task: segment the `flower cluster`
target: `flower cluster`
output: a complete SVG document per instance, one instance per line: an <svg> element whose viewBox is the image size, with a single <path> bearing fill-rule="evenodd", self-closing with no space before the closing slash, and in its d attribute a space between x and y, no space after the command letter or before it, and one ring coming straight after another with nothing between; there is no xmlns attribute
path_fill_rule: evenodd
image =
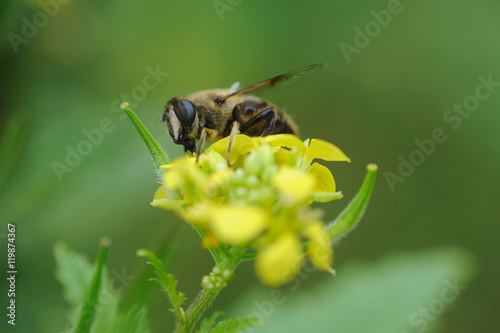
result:
<svg viewBox="0 0 500 333"><path fill-rule="evenodd" d="M240 134L235 137L228 157L229 137L218 141L198 157L182 157L165 166L163 184L156 193L152 205L173 210L188 222L196 225L205 231L204 246L211 248L228 245L257 253L255 267L258 277L269 286L280 285L297 273L306 254L318 269L332 272L333 249L321 218L321 211L310 206L311 202L326 202L343 197L341 193L337 192L333 176L326 167L312 161L318 159L329 161L351 161L342 151L331 143L315 139L302 141L293 135L281 134L262 137L250 137Z"/></svg>

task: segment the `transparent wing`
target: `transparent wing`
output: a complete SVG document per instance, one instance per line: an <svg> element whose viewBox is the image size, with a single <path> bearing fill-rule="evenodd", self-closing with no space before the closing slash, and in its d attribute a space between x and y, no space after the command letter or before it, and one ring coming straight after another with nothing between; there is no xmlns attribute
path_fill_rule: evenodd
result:
<svg viewBox="0 0 500 333"><path fill-rule="evenodd" d="M233 96L250 93L258 95L266 92L270 90L280 89L301 80L312 73L317 71L326 67L326 64L322 63L307 66L282 74L257 83L239 90L231 93L219 99L219 103L221 103Z"/></svg>

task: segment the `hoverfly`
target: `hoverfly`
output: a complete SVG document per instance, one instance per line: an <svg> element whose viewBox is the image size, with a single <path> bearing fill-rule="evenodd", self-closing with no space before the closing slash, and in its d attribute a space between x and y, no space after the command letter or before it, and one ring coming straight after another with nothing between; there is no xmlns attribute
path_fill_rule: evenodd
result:
<svg viewBox="0 0 500 333"><path fill-rule="evenodd" d="M325 64L313 64L268 79L238 90L239 82L236 82L230 89L210 89L194 93L185 97L177 97L170 100L166 106L161 121L166 123L169 133L176 144L184 145L186 151L194 152L196 148L196 140L199 139L198 154L205 139L209 141L216 141L228 136L234 137L238 132L251 136L265 136L271 134L290 133L298 136L298 127L287 114L269 101L251 95L247 93L257 94L286 85L325 67Z"/></svg>

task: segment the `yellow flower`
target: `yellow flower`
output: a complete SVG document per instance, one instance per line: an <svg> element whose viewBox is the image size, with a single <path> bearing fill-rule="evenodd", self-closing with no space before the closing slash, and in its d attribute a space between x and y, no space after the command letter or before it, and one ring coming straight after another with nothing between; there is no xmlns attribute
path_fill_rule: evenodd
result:
<svg viewBox="0 0 500 333"><path fill-rule="evenodd" d="M342 198L342 192L336 192L336 187L334 179L330 171L325 167L317 163L313 163L309 168L309 174L314 177L315 181L314 187L311 193L311 200L318 202L327 202L336 199Z"/></svg>
<svg viewBox="0 0 500 333"><path fill-rule="evenodd" d="M224 205L212 209L210 213L209 222L214 234L219 237L220 240L226 243L241 245L245 244L252 240L257 236L265 229L267 222L266 212L258 207L250 207L231 205Z"/></svg>
<svg viewBox="0 0 500 333"><path fill-rule="evenodd" d="M291 134L275 134L277 135L272 135L260 138L256 138L258 141L267 143L273 147L281 147L294 148L298 149L298 153L300 154L304 151L306 147L302 141L296 136Z"/></svg>
<svg viewBox="0 0 500 333"><path fill-rule="evenodd" d="M309 207L310 202L325 202L341 198L342 194L336 191L335 181L329 169L318 163L310 163L315 159L330 161L351 161L340 149L328 142L314 139L303 141L291 134L281 134L262 137L249 137L238 133L233 142L229 156L230 168L226 160L229 137L216 142L196 159L192 157L182 157L167 166L162 185L155 194L152 206L173 210L183 219L202 228L206 236L202 243L204 247L219 248L219 243L227 246L258 251L255 267L258 276L266 285L279 286L293 276L300 268L304 252L301 242L304 238L308 240L307 254L318 269L332 271L333 251L317 209Z"/></svg>
<svg viewBox="0 0 500 333"><path fill-rule="evenodd" d="M339 148L332 144L326 141L318 139L311 139L305 151L305 155L306 161L310 161L306 164L310 164L312 160L316 158L321 159L327 161L343 161L352 162Z"/></svg>
<svg viewBox="0 0 500 333"><path fill-rule="evenodd" d="M331 192L335 192L336 188L335 182L333 177L329 170L324 166L317 163L313 163L309 168L309 174L314 177L314 186L313 191L322 193Z"/></svg>
<svg viewBox="0 0 500 333"><path fill-rule="evenodd" d="M202 183L207 176L201 171L194 158L182 157L177 159L171 164L162 167L168 170L164 175L163 183L165 187L172 190L179 189L181 190L184 200L190 203L199 199L199 189L198 184Z"/></svg>
<svg viewBox="0 0 500 333"><path fill-rule="evenodd" d="M315 179L308 174L287 166L286 166L279 169L279 170L273 179L273 184L279 189L284 200L287 205L292 205L304 202L308 199L314 185Z"/></svg>
<svg viewBox="0 0 500 333"><path fill-rule="evenodd" d="M303 153L305 160L307 166L316 158L328 161L345 161L350 162L351 160L336 146L326 141L318 139L307 140L303 142L294 135L290 134L277 134L259 138L258 141L267 143L274 147L279 147L296 148L299 155Z"/></svg>
<svg viewBox="0 0 500 333"><path fill-rule="evenodd" d="M182 217L186 221L190 221L188 222L193 223L202 227L206 227L209 221L210 213L216 204L208 200L204 200L191 204L193 205L188 205L176 209L177 214Z"/></svg>
<svg viewBox="0 0 500 333"><path fill-rule="evenodd" d="M302 252L299 240L295 234L289 232L282 235L274 242L265 246L260 249L260 255L256 260L255 266L256 272L261 281L270 286L279 286L287 281L295 275L301 267L302 259Z"/></svg>
<svg viewBox="0 0 500 333"><path fill-rule="evenodd" d="M333 263L333 248L328 236L324 230L324 224L320 221L315 221L307 226L303 229L303 233L310 241L308 248L308 253L315 267L321 270L330 271L334 270L331 267Z"/></svg>
<svg viewBox="0 0 500 333"><path fill-rule="evenodd" d="M236 161L243 157L248 153L256 148L259 145L251 138L243 134L237 134L232 144L229 161L232 166ZM226 137L211 145L211 147L207 150L216 152L222 156L226 157L229 143L230 137Z"/></svg>

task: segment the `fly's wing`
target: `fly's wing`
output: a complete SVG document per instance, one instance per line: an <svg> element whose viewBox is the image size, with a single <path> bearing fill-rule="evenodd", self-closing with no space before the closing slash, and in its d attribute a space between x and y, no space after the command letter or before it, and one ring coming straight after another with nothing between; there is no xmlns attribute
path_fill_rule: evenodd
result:
<svg viewBox="0 0 500 333"><path fill-rule="evenodd" d="M326 67L326 64L322 63L307 66L282 74L268 79L252 85L231 93L218 99L218 103L222 103L229 98L234 96L239 95L250 93L258 95L266 92L270 90L279 89L301 80L310 74Z"/></svg>

